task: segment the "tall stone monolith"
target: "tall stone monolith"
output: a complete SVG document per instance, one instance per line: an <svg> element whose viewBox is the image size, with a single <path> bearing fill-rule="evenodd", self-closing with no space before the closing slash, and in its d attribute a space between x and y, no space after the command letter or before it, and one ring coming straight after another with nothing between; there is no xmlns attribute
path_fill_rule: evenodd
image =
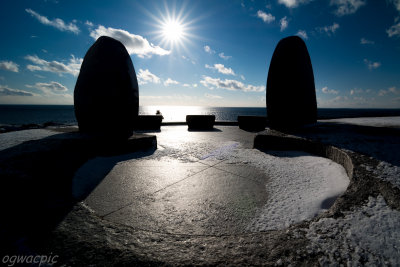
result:
<svg viewBox="0 0 400 267"><path fill-rule="evenodd" d="M102 136L122 138L127 138L132 135L135 121L138 115L139 101L139 89L135 70L130 57L126 49L122 43L110 37L102 36L89 48L84 58L76 84L74 92L74 101L75 113L80 132L91 133Z"/></svg>
<svg viewBox="0 0 400 267"><path fill-rule="evenodd" d="M297 36L291 36L281 40L277 45L272 57L268 73L266 99L268 120L272 128L293 129L300 127L306 124L315 123L317 118L317 106L313 71L310 57L306 46L303 40Z"/></svg>

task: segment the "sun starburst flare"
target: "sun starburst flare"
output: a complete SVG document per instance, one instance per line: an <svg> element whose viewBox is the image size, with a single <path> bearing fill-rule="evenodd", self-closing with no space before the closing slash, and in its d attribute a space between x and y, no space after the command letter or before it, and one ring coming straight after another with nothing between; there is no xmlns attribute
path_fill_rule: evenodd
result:
<svg viewBox="0 0 400 267"><path fill-rule="evenodd" d="M187 53L188 49L186 46L190 43L193 38L197 38L193 32L194 29L193 26L195 19L187 19L190 17L191 11L185 10L185 5L184 5L177 9L177 6L167 6L165 3L165 11L159 11L158 17L153 13L149 14L153 19L157 23L153 24L155 31L151 32L159 41L159 46L169 46L170 49L176 50L180 50L182 47Z"/></svg>
<svg viewBox="0 0 400 267"><path fill-rule="evenodd" d="M179 42L184 35L185 34L185 30L181 22L174 20L170 19L172 20L167 21L163 24L162 29L163 38L164 38L170 42Z"/></svg>

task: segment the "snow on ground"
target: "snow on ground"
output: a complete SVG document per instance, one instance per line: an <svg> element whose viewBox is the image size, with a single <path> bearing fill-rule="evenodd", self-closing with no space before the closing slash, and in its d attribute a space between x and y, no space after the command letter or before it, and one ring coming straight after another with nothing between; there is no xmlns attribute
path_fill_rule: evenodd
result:
<svg viewBox="0 0 400 267"><path fill-rule="evenodd" d="M396 116L398 117L376 117L354 118L346 118L336 119L324 120L320 120L320 122L333 122L349 124L366 126L381 127L391 127L400 128L400 116Z"/></svg>
<svg viewBox="0 0 400 267"><path fill-rule="evenodd" d="M29 130L24 130L12 132L2 133L0 135L0 151L20 144L27 141L33 140L37 140L54 135L60 133L58 133L54 131L43 129L31 129Z"/></svg>
<svg viewBox="0 0 400 267"><path fill-rule="evenodd" d="M248 226L248 230L254 232L269 230L283 229L290 225L313 217L329 208L337 197L345 191L349 183L349 179L343 167L340 165L328 159L297 151L270 151L266 153L253 149L242 149L237 151L229 157L225 163L236 164L250 164L263 171L270 178L265 185L270 197L268 201L260 212L259 216L253 219L252 223Z"/></svg>
<svg viewBox="0 0 400 267"><path fill-rule="evenodd" d="M396 131L386 134L381 134L369 133L368 131L362 132L350 129L347 131L340 128L332 128L332 130L337 130L332 133L328 130L331 128L326 128L326 131L311 133L306 133L303 137L308 138L312 138L338 147L344 149L353 151L373 157L381 162L377 167L371 170L378 178L391 183L395 187L400 188L400 139ZM369 118L355 118L345 119L321 120L321 129L332 122L336 123L351 124L355 125L376 127L380 126L396 128L400 128L400 117L373 117Z"/></svg>
<svg viewBox="0 0 400 267"><path fill-rule="evenodd" d="M399 264L400 246L399 248L400 232L400 212L392 209L388 206L381 195L376 198L370 197L368 203L361 207L351 212L345 212L344 218L325 218L315 222L311 223L306 235L311 242L307 249L309 254L321 253L323 255L319 259L320 264L324 266L335 265L340 261L347 262L347 266L358 266L362 261L363 265L378 266L388 265L395 266Z"/></svg>
<svg viewBox="0 0 400 267"><path fill-rule="evenodd" d="M378 164L378 165L374 173L378 178L386 181L390 183L398 188L400 188L400 167L391 164L383 161ZM397 153L399 152L394 152Z"/></svg>

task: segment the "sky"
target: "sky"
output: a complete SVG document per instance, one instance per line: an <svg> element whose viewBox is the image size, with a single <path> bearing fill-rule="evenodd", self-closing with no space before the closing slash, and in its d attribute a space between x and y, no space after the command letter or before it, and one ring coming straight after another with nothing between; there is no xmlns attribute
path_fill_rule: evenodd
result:
<svg viewBox="0 0 400 267"><path fill-rule="evenodd" d="M94 0L1 0L0 5L0 27L2 39L0 43L0 104L73 104L73 91L85 53L100 35L106 35L119 40L124 44L131 57L139 83L140 105L181 105L247 107L266 107L266 83L270 61L275 48L280 39L294 35L300 36L307 45L313 66L318 107L323 108L400 108L400 0L195 0L189 1L147 0L139 1L118 0L112 1Z"/></svg>

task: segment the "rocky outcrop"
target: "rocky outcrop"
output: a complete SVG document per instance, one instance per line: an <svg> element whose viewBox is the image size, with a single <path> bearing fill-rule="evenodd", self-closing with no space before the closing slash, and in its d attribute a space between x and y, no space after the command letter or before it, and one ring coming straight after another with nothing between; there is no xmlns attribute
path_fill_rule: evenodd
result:
<svg viewBox="0 0 400 267"><path fill-rule="evenodd" d="M78 123L80 131L101 135L126 138L133 134L134 122L138 115L139 99L139 89L135 71L130 57L126 49L122 43L110 37L102 36L92 45L85 55L76 84L74 94L74 99L75 113Z"/></svg>
<svg viewBox="0 0 400 267"><path fill-rule="evenodd" d="M314 79L312 66L309 54L306 46L303 40L297 36L292 36L283 39L278 43L271 60L268 74L266 99L268 119L271 127L283 129L292 129L307 124L316 122L317 114L317 108Z"/></svg>

